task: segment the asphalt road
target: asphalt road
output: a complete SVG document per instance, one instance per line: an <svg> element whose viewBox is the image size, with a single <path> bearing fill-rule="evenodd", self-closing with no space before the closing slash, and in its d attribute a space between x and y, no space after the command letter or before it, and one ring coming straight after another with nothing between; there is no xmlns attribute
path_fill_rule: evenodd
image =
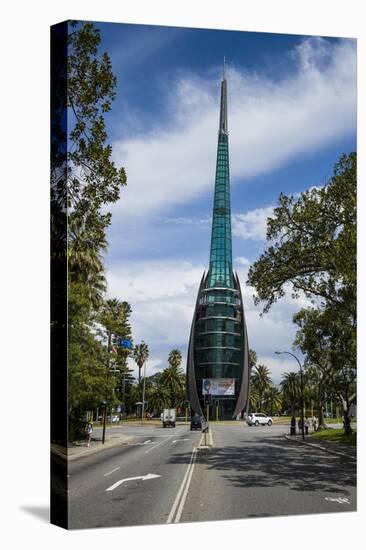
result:
<svg viewBox="0 0 366 550"><path fill-rule="evenodd" d="M356 510L356 464L352 460L284 439L284 426L254 427L243 426L241 430L234 426L214 426L213 431L214 449L198 453L195 469L196 483L192 484L181 519L181 522L232 519L286 515L339 512Z"/></svg>
<svg viewBox="0 0 366 550"><path fill-rule="evenodd" d="M201 436L201 432L190 432L187 426L163 429L155 426L143 427L123 427L124 433L137 435L129 445L110 449L72 462L68 466L69 528L84 528L203 521L270 516L351 511L356 510L356 466L354 461L286 440L283 435L287 430L286 426L252 427L240 423L233 425L211 424L214 448L197 449Z"/></svg>
<svg viewBox="0 0 366 550"><path fill-rule="evenodd" d="M123 427L123 433L137 436L127 446L113 448L72 462L68 467L69 524L69 528L82 528L166 523L187 468L187 462L181 457L187 457L188 462L193 450L198 445L202 432L191 432L187 426L179 426L165 429L156 426L140 427ZM147 479L129 479L141 476L148 476ZM115 485L124 480L120 485Z"/></svg>

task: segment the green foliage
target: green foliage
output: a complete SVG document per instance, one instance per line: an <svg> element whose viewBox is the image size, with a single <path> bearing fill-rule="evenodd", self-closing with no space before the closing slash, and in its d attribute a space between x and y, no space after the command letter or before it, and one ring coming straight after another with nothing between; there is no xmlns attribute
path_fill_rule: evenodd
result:
<svg viewBox="0 0 366 550"><path fill-rule="evenodd" d="M71 283L69 287L68 305L69 309L68 350L68 398L70 438L73 434L85 411L98 407L105 400L111 401L115 384L115 380L108 370L108 351L96 337L90 320L89 299L87 286L81 284Z"/></svg>
<svg viewBox="0 0 366 550"><path fill-rule="evenodd" d="M69 344L68 353L69 425L71 438L86 411L99 407L103 401L112 406L126 394L126 377L130 377L126 363L128 352L121 350L111 358L111 347L116 336L131 338L131 328L129 324L130 305L116 300L105 300L106 285L103 255L107 249L106 229L111 224L111 216L106 207L119 199L121 187L127 183L124 168L118 168L111 159L112 153L105 127L104 114L110 110L116 87L116 78L113 73L109 57L106 53L99 54L100 34L93 23L70 23L68 38L67 97L66 106L57 104L53 124L57 134L61 137L63 109L68 108L68 121L67 152L57 151L57 144L53 143L55 161L52 170L52 195L55 213L62 198L62 183L67 191L67 226L68 296L68 330ZM62 83L66 86L66 79L64 74ZM117 376L112 373L117 370L121 371ZM62 169L67 162L67 171ZM66 172L66 185L63 179Z"/></svg>
<svg viewBox="0 0 366 550"><path fill-rule="evenodd" d="M265 391L263 397L263 406L265 411L271 415L280 411L282 407L282 394L280 390L273 385L270 385Z"/></svg>
<svg viewBox="0 0 366 550"><path fill-rule="evenodd" d="M334 168L333 175L325 187L311 189L303 193L299 197L280 195L273 217L267 220L267 235L268 247L261 256L250 268L247 282L256 288L255 303L263 303L263 312L268 312L271 306L291 287L293 299L304 295L311 300L314 307L302 310L294 316L294 321L299 327L295 343L305 356L305 368L311 370L311 378L317 387L306 389L317 402L319 419L322 424L322 405L326 390L337 395L344 408L346 430L350 431L348 412L351 401L355 393L356 365L356 335L357 321L356 300L357 296L356 277L357 273L356 254L357 237L356 232L356 194L357 190L356 153L340 156ZM292 410L296 404L295 389L289 385L294 381L284 379L284 398L290 400Z"/></svg>
<svg viewBox="0 0 366 550"><path fill-rule="evenodd" d="M72 22L68 38L67 101L71 130L68 137L67 173L68 211L68 246L69 278L70 282L82 282L90 287L91 305L96 306L101 302L102 293L106 290L102 254L107 249L106 228L111 224L111 214L105 210L105 206L118 200L121 186L126 184L125 168L117 168L111 159L112 149L107 142L104 115L111 107L111 103L115 96L116 78L113 73L109 57L106 53L99 55L100 33L92 23L82 23Z"/></svg>
<svg viewBox="0 0 366 550"><path fill-rule="evenodd" d="M256 396L255 404L255 408L260 411L263 405L263 400L265 392L268 391L272 383L270 376L270 372L267 366L261 365L256 365L253 369L251 373L250 380L250 389L252 404L253 402L253 396Z"/></svg>
<svg viewBox="0 0 366 550"><path fill-rule="evenodd" d="M353 319L347 316L343 310L335 307L330 306L322 310L318 310L311 308L302 310L294 316L294 321L299 327L296 336L295 343L305 355L305 369L317 382L317 395L319 422L322 426L322 409L326 394L328 398L332 396L342 404L346 421L346 431L351 434L351 429L348 416L351 403L356 393L356 328L353 324Z"/></svg>
<svg viewBox="0 0 366 550"><path fill-rule="evenodd" d="M254 368L257 362L257 356L256 352L252 349L249 349L249 367L250 369Z"/></svg>
<svg viewBox="0 0 366 550"><path fill-rule="evenodd" d="M138 379L140 384L141 378L141 370L145 363L148 359L149 355L149 349L147 344L143 341L140 344L135 346L133 352L133 358L138 366L139 370Z"/></svg>
<svg viewBox="0 0 366 550"><path fill-rule="evenodd" d="M181 366L182 358L181 352L174 348L170 353L168 359L169 367L162 372L161 383L168 391L170 400L170 407L182 407L185 399L185 375Z"/></svg>
<svg viewBox="0 0 366 550"><path fill-rule="evenodd" d="M284 402L289 402L291 409L291 414L293 417L297 403L300 403L301 391L301 382L299 374L294 372L290 372L288 373L284 373L282 377L281 384Z"/></svg>
<svg viewBox="0 0 366 550"><path fill-rule="evenodd" d="M293 297L299 297L301 292L313 299L319 299L321 304L330 303L340 305L348 311L351 316L355 317L356 297L356 154L352 153L348 156L342 155L335 167L333 176L328 184L321 188L313 188L301 194L300 198L290 197L280 194L278 207L274 211L274 217L267 220L267 240L271 243L259 259L249 268L248 283L256 289L255 303L264 302L264 312L268 311L273 303L284 295L286 285L292 285Z"/></svg>
<svg viewBox="0 0 366 550"><path fill-rule="evenodd" d="M146 378L145 385L145 398L148 402L148 411L158 414L165 408L179 408L183 407L185 398L185 375L181 366L182 358L180 350L174 349L169 353L168 362L169 366L162 371ZM131 413L136 410L134 403L141 400L143 385L143 379L140 378L138 382L131 387L130 398ZM139 345L135 346L134 351L134 358L140 369L141 369L148 356L148 348L144 341Z"/></svg>

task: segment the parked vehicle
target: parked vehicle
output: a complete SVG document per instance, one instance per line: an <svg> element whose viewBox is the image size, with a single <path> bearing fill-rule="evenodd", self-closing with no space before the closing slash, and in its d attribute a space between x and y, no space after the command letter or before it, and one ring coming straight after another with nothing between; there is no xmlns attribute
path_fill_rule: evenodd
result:
<svg viewBox="0 0 366 550"><path fill-rule="evenodd" d="M176 409L164 409L161 420L162 420L162 427L164 428L169 426L174 427L175 427L176 419Z"/></svg>
<svg viewBox="0 0 366 550"><path fill-rule="evenodd" d="M201 416L197 415L194 415L191 419L190 426L190 430L201 430L202 426L202 421Z"/></svg>
<svg viewBox="0 0 366 550"><path fill-rule="evenodd" d="M272 418L269 416L263 413L252 413L247 416L246 420L248 425L251 426L256 425L254 426L262 425L266 425L271 426L273 422Z"/></svg>

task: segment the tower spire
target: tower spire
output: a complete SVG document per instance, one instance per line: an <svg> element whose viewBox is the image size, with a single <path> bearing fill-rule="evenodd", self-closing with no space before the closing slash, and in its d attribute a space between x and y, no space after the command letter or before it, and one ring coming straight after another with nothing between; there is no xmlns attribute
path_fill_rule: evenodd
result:
<svg viewBox="0 0 366 550"><path fill-rule="evenodd" d="M210 256L210 263L208 281L208 287L220 287L233 288L232 260L231 223L230 192L229 161L227 114L227 82L224 77L221 83L221 92L220 115L217 156L214 200ZM225 59L224 62L224 72L223 76L225 77Z"/></svg>
<svg viewBox="0 0 366 550"><path fill-rule="evenodd" d="M223 79L221 82L221 96L220 109L219 130L219 134L228 134L227 106L227 92L226 69L226 61L224 55L223 72Z"/></svg>

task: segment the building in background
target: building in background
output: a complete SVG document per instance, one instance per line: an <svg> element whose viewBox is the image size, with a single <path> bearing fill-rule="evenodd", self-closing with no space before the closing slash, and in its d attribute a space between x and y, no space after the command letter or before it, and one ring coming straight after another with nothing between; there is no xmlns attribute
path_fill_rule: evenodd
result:
<svg viewBox="0 0 366 550"><path fill-rule="evenodd" d="M242 413L247 407L249 383L249 349L241 290L238 277L232 268L232 248L228 132L227 98L227 82L224 73L221 85L221 97L218 142L209 270L203 274L198 293L191 329L187 361L187 391L192 413L207 416L208 411L210 419L231 419Z"/></svg>

